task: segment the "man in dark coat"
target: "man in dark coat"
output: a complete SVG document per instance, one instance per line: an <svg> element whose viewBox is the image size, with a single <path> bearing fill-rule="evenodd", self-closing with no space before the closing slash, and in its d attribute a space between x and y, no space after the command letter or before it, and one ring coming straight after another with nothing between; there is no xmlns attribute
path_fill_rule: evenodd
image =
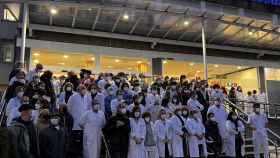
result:
<svg viewBox="0 0 280 158"><path fill-rule="evenodd" d="M108 121L103 130L109 147L111 158L112 156L115 158L127 158L129 142L129 137L131 129L130 128L130 123L128 118L126 109L124 105L119 105L118 107L116 116L111 117Z"/></svg>
<svg viewBox="0 0 280 158"><path fill-rule="evenodd" d="M10 127L9 128L12 134L12 143L15 148L15 154L16 154L15 158L40 158L39 150L38 135L38 131L35 127L31 119L32 117L32 112L33 108L34 107L29 104L22 104L18 109L20 113L21 113L19 118L17 118L12 122Z"/></svg>
<svg viewBox="0 0 280 158"><path fill-rule="evenodd" d="M52 115L50 119L50 126L40 131L39 139L40 141L40 148L41 158L65 158L65 154L66 150L65 148L66 144L65 145L66 139L66 134L64 128L59 125L61 120L60 116L55 114L56 115Z"/></svg>

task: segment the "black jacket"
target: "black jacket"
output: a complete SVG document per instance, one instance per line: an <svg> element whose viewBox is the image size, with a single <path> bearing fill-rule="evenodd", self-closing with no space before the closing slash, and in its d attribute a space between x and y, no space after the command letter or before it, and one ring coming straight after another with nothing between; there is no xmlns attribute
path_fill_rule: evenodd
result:
<svg viewBox="0 0 280 158"><path fill-rule="evenodd" d="M15 146L12 145L12 135L10 131L9 131L5 128L0 127L0 158L14 158L16 157L15 150Z"/></svg>
<svg viewBox="0 0 280 158"><path fill-rule="evenodd" d="M40 143L40 148L41 158L65 158L65 150L66 152L65 145L65 139L66 135L64 130L63 128L57 129L53 126L51 126L49 127L44 129L40 131L39 137Z"/></svg>
<svg viewBox="0 0 280 158"><path fill-rule="evenodd" d="M126 152L128 151L129 142L129 138L130 132L131 131L129 119L124 115L118 114L109 119L103 130L104 133L109 146L109 148L111 151L115 151ZM122 127L117 127L117 121L121 121L124 122L125 125L121 126Z"/></svg>

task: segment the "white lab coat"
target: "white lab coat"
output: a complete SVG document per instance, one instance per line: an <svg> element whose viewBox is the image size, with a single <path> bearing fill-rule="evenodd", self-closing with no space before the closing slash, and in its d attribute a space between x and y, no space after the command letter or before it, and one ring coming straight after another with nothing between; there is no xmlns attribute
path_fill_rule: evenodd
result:
<svg viewBox="0 0 280 158"><path fill-rule="evenodd" d="M91 109L91 100L88 96L90 95L85 95L82 97L80 93L75 93L77 94L74 94L69 98L67 106L68 106L69 113L72 115L74 121L73 130L81 130L80 125L79 127L79 122L82 115L86 113L86 111Z"/></svg>
<svg viewBox="0 0 280 158"><path fill-rule="evenodd" d="M65 99L65 92L61 92L58 99L58 105L61 104L66 104ZM74 93L72 95L77 93L73 91L72 93ZM70 98L70 97L69 96L69 98ZM69 101L69 100L68 99L68 101Z"/></svg>
<svg viewBox="0 0 280 158"><path fill-rule="evenodd" d="M131 130L129 144L130 142L128 154L128 158L147 158L147 153L145 149L144 142L144 140L146 136L146 127L145 122L141 117L137 122L134 118L130 118L130 124ZM135 137L139 139L143 139L142 143L140 144L136 144L135 140L133 138Z"/></svg>
<svg viewBox="0 0 280 158"><path fill-rule="evenodd" d="M268 141L267 130L265 126L268 122L267 118L265 114L260 114L258 115L254 113L249 116L249 124L257 130L253 131L253 140L254 148L255 158L260 158L260 156L259 156L261 152L260 151L261 149L265 150L263 152L264 154L264 158L269 158L269 150ZM260 147L264 146L263 147L263 148Z"/></svg>
<svg viewBox="0 0 280 158"><path fill-rule="evenodd" d="M172 132L172 142L171 140L172 148L172 153L173 157L184 157L183 142L183 140L181 136L179 136L184 134L184 131L183 133L182 129L184 125L182 125L180 119L175 115L171 117L170 120ZM185 119L184 118L180 116L183 120L185 123Z"/></svg>
<svg viewBox="0 0 280 158"><path fill-rule="evenodd" d="M205 138L204 138L201 140L200 140L194 135L200 135L205 134L205 128L201 121L202 120L192 118L188 118L186 122L186 126L188 131L189 131L190 136L188 137L189 139L189 144L188 142L189 150L190 157L200 157L199 149L199 145L202 144L203 148L203 153L202 153L206 158L207 156L207 148Z"/></svg>
<svg viewBox="0 0 280 158"><path fill-rule="evenodd" d="M7 106L6 110L7 122L6 121L7 126L11 126L10 125L13 119L20 116L20 111L19 113L18 109L21 105L21 100L17 97L13 97L15 98L10 99L7 105Z"/></svg>
<svg viewBox="0 0 280 158"><path fill-rule="evenodd" d="M237 131L235 125L232 121L228 120L226 123L226 125L227 137L225 146L226 148L225 147L225 152L226 156L232 157L236 157L236 150L235 146L236 136L240 131L241 135L245 130L245 128L242 122L240 121L238 121L238 124ZM244 156L245 152L244 154L244 144L242 147L243 150L240 151L243 153L240 153Z"/></svg>
<svg viewBox="0 0 280 158"><path fill-rule="evenodd" d="M172 138L171 126L170 122L166 120L167 121L158 120L155 122L154 129L155 127L155 132L157 139L156 137L158 151L159 155L159 157L165 157L165 143L163 141L166 139L171 140ZM168 142L168 149L171 154L172 149L171 146L171 142Z"/></svg>
<svg viewBox="0 0 280 158"><path fill-rule="evenodd" d="M161 103L161 99L160 95L154 95L151 93L149 93L146 98L146 105L145 107L147 112L150 112L152 116L152 120L155 121L157 117L156 117L158 112L160 108ZM155 104L158 103L160 103L158 104L160 105Z"/></svg>
<svg viewBox="0 0 280 158"><path fill-rule="evenodd" d="M80 123L80 127L81 125L84 129L83 138L83 148L84 158L99 158L100 156L101 147L102 141L102 128L104 127L105 123L105 116L103 112L101 111L99 111L96 113L92 111L87 111L81 118Z"/></svg>
<svg viewBox="0 0 280 158"><path fill-rule="evenodd" d="M199 120L203 120L202 119L201 111L205 108L204 107L198 100L190 98L187 103L187 107L189 111L199 111L199 112L195 114L195 117L199 119Z"/></svg>
<svg viewBox="0 0 280 158"><path fill-rule="evenodd" d="M28 83L32 81L34 77L35 76L39 76L40 73L35 70L37 69L32 69L34 70L29 71L26 76L26 80Z"/></svg>

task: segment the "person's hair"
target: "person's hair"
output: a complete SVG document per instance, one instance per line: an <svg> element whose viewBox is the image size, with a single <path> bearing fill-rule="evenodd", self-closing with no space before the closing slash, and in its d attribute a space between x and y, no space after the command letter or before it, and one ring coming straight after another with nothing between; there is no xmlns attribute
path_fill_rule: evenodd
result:
<svg viewBox="0 0 280 158"><path fill-rule="evenodd" d="M257 94L257 90L253 90L253 94Z"/></svg>
<svg viewBox="0 0 280 158"><path fill-rule="evenodd" d="M122 90L118 90L116 93L116 95L121 95L119 94L123 95L123 91Z"/></svg>
<svg viewBox="0 0 280 158"><path fill-rule="evenodd" d="M125 83L122 84L121 88L123 91L124 87L128 87L129 89L129 84L125 82Z"/></svg>
<svg viewBox="0 0 280 158"><path fill-rule="evenodd" d="M260 104L258 103L254 103L253 106L253 108L260 108Z"/></svg>
<svg viewBox="0 0 280 158"><path fill-rule="evenodd" d="M253 92L249 91L248 90L247 95L252 95L252 93Z"/></svg>
<svg viewBox="0 0 280 158"><path fill-rule="evenodd" d="M43 65L39 63L37 64L36 65L36 69L38 70L42 70L43 69Z"/></svg>
<svg viewBox="0 0 280 158"><path fill-rule="evenodd" d="M15 88L15 93L17 93L23 91L24 91L24 87L23 86L19 86Z"/></svg>
<svg viewBox="0 0 280 158"><path fill-rule="evenodd" d="M81 84L77 87L77 91L79 91L79 92L84 89L86 89L86 87L82 84Z"/></svg>
<svg viewBox="0 0 280 158"><path fill-rule="evenodd" d="M220 85L218 84L214 84L213 87L213 89L220 89Z"/></svg>
<svg viewBox="0 0 280 158"><path fill-rule="evenodd" d="M65 92L67 87L71 87L73 89L74 86L73 85L71 82L66 82L63 88L63 89Z"/></svg>
<svg viewBox="0 0 280 158"><path fill-rule="evenodd" d="M227 121L228 120L229 120L233 122L235 121L232 119L233 114L234 115L238 116L237 115L235 112L230 112L228 115Z"/></svg>
<svg viewBox="0 0 280 158"><path fill-rule="evenodd" d="M40 79L44 81L45 80L50 80L52 77L53 73L51 71L47 70L48 71L44 71L44 72L40 78Z"/></svg>
<svg viewBox="0 0 280 158"><path fill-rule="evenodd" d="M147 112L145 112L142 114L142 118L149 117L151 117L151 113Z"/></svg>
<svg viewBox="0 0 280 158"><path fill-rule="evenodd" d="M95 83L93 83L89 85L88 88L89 91L93 88L97 90L99 93L100 89Z"/></svg>

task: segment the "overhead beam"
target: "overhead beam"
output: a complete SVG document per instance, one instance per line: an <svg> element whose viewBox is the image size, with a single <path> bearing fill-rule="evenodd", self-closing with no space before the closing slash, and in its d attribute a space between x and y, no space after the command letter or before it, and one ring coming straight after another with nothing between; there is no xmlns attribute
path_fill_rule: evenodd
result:
<svg viewBox="0 0 280 158"><path fill-rule="evenodd" d="M52 26L53 24L53 15L51 13L49 16L49 25Z"/></svg>
<svg viewBox="0 0 280 158"><path fill-rule="evenodd" d="M211 39L209 39L208 43L211 43L223 33L232 26L234 26L229 24L221 30L215 33L214 34ZM235 23L239 21L238 20L242 17L240 17L236 18L233 22Z"/></svg>
<svg viewBox="0 0 280 158"><path fill-rule="evenodd" d="M71 25L73 29L75 26L76 20L78 13L78 7L75 7L72 21L72 25Z"/></svg>
<svg viewBox="0 0 280 158"><path fill-rule="evenodd" d="M101 14L102 8L100 8L102 7L98 8L95 18L94 22L92 26L92 30L95 30L97 24L100 16Z"/></svg>
<svg viewBox="0 0 280 158"><path fill-rule="evenodd" d="M189 10L188 7L185 11L185 12L181 17L177 17L179 18L172 24L171 25L171 26L168 30L163 36L162 38L165 39L168 35L177 25L180 21L184 20L185 17Z"/></svg>
<svg viewBox="0 0 280 158"><path fill-rule="evenodd" d="M154 30L159 24L168 14L168 10L170 7L171 6L166 6L168 7L164 10L165 14L161 14L159 20L157 21L156 22L149 31L146 36L149 37Z"/></svg>
<svg viewBox="0 0 280 158"><path fill-rule="evenodd" d="M117 27L118 24L121 18L123 13L123 9L121 9L119 14L112 28L111 32L113 33Z"/></svg>
<svg viewBox="0 0 280 158"><path fill-rule="evenodd" d="M95 31L87 30L72 28L59 27L55 26L51 26L35 24L30 24L30 27L34 30L38 30L54 32L65 33L81 35L89 36L93 36L97 37L106 38L120 39L134 41L149 42L153 43L153 42L172 45L185 46L201 48L201 43L190 42L182 41L172 40L157 38L153 38L133 35L129 35L114 33ZM261 53L275 55L279 55L279 51L275 51L256 49L245 48L239 47L226 46L210 44L206 46L208 47L207 48L213 49L224 50L240 52L252 53L257 54Z"/></svg>
<svg viewBox="0 0 280 158"><path fill-rule="evenodd" d="M235 37L241 32L245 29L245 27L241 27L241 29L240 29L235 33L232 35L231 35L230 39L227 40L222 43L223 45L231 41L233 41L231 40ZM249 26L255 22L255 20L252 20L246 25Z"/></svg>
<svg viewBox="0 0 280 158"><path fill-rule="evenodd" d="M129 32L129 34L133 34L133 33L137 27L139 23L142 19L143 17L142 16L138 18L133 26ZM145 14L144 13L144 15L145 15Z"/></svg>

